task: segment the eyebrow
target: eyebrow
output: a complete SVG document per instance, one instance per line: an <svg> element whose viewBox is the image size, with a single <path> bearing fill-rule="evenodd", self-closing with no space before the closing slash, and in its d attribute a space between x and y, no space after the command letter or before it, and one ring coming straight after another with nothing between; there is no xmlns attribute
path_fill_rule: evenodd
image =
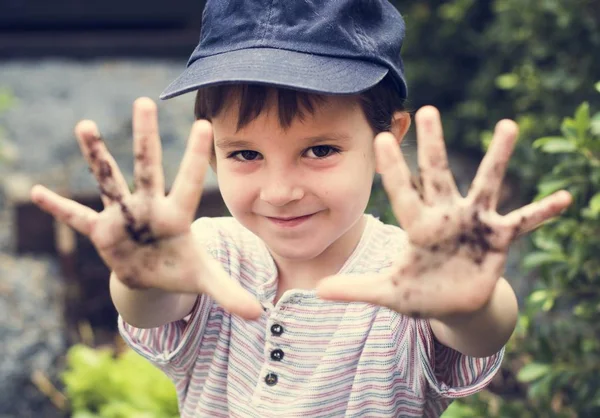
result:
<svg viewBox="0 0 600 418"><path fill-rule="evenodd" d="M314 146L317 144L328 142L345 143L351 141L351 136L345 133L337 132L328 133L304 138L300 141L308 143L307 146ZM229 149L234 148L238 149L247 148L251 148L255 146L254 142L242 139L237 139L229 137L225 137L216 141L216 147L223 149Z"/></svg>

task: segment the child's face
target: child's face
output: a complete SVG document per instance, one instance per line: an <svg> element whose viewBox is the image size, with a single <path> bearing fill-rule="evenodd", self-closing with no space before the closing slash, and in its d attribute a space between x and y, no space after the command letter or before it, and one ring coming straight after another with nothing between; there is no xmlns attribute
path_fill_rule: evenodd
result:
<svg viewBox="0 0 600 418"><path fill-rule="evenodd" d="M298 261L314 259L328 250L353 248L360 235L361 219L369 199L375 166L373 143L374 134L358 104L352 97L330 97L324 105L317 105L313 116L307 111L303 122L296 118L285 132L280 126L276 107L268 106L259 117L237 132L237 102L212 120L214 131L217 177L223 198L232 215L243 225L261 238L278 257Z"/></svg>

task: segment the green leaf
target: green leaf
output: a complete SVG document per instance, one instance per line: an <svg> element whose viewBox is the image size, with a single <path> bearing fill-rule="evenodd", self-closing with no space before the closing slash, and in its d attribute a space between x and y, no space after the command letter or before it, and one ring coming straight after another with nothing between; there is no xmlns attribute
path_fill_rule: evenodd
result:
<svg viewBox="0 0 600 418"><path fill-rule="evenodd" d="M82 345L75 345L69 351L67 357L67 369L63 375L63 381L73 412L99 411L103 418L167 418L179 416L175 387L166 375L133 350L128 350L116 358L112 350L93 349Z"/></svg>
<svg viewBox="0 0 600 418"><path fill-rule="evenodd" d="M541 302L547 299L548 295L548 290L546 289L540 289L533 292L529 295L528 300L531 303L536 303Z"/></svg>
<svg viewBox="0 0 600 418"><path fill-rule="evenodd" d="M495 81L496 86L500 89L505 90L510 90L517 86L519 82L519 76L513 73L507 73L498 76Z"/></svg>
<svg viewBox="0 0 600 418"><path fill-rule="evenodd" d="M491 131L483 131L481 135L481 142L482 148L484 152L487 152L492 141L493 137L493 132Z"/></svg>
<svg viewBox="0 0 600 418"><path fill-rule="evenodd" d="M562 133L564 137L572 139L577 139L577 129L576 124L574 119L568 117L563 120L563 121L561 125L561 133Z"/></svg>
<svg viewBox="0 0 600 418"><path fill-rule="evenodd" d="M573 152L577 150L577 146L575 142L569 139L557 137L549 139L543 143L540 147L544 152L549 153L564 153Z"/></svg>
<svg viewBox="0 0 600 418"><path fill-rule="evenodd" d="M596 91L600 92L600 81L598 81L595 85L595 87Z"/></svg>
<svg viewBox="0 0 600 418"><path fill-rule="evenodd" d="M584 140L587 132L590 126L590 110L588 102L583 102L577 109L575 115L575 120L577 131L578 137L580 140Z"/></svg>
<svg viewBox="0 0 600 418"><path fill-rule="evenodd" d="M589 207L592 213L596 214L600 213L600 192L598 192L591 198L589 203Z"/></svg>
<svg viewBox="0 0 600 418"><path fill-rule="evenodd" d="M523 259L523 267L526 269L532 269L544 265L563 262L567 260L564 254L557 252L533 252L526 255Z"/></svg>
<svg viewBox="0 0 600 418"><path fill-rule="evenodd" d="M444 412L442 416L444 418L473 418L478 417L477 411L471 406L457 401L452 403Z"/></svg>
<svg viewBox="0 0 600 418"><path fill-rule="evenodd" d="M571 183L570 179L565 179L553 180L541 182L538 186L538 193L535 197L535 200L538 200L555 192L556 191L563 189L570 185Z"/></svg>
<svg viewBox="0 0 600 418"><path fill-rule="evenodd" d="M551 391L550 386L552 380L550 375L546 375L530 383L527 392L527 397L532 400L547 399L551 395Z"/></svg>
<svg viewBox="0 0 600 418"><path fill-rule="evenodd" d="M3 88L1 89L0 90L0 113L5 111L13 106L15 102L14 97L10 91L7 89Z"/></svg>
<svg viewBox="0 0 600 418"><path fill-rule="evenodd" d="M590 123L590 129L593 135L600 136L600 112L598 112L591 118Z"/></svg>
<svg viewBox="0 0 600 418"><path fill-rule="evenodd" d="M524 383L532 382L541 378L548 374L552 369L550 365L548 364L532 362L527 364L520 369L517 375L517 380Z"/></svg>
<svg viewBox="0 0 600 418"><path fill-rule="evenodd" d="M556 240L555 237L550 236L546 233L542 233L542 229L533 234L532 239L535 246L539 249L543 250L547 252L558 252L562 251L562 247L561 243Z"/></svg>
<svg viewBox="0 0 600 418"><path fill-rule="evenodd" d="M545 301L541 308L543 310L541 311L547 312L551 310L554 306L555 301L555 297L552 295L551 294Z"/></svg>
<svg viewBox="0 0 600 418"><path fill-rule="evenodd" d="M536 139L532 144L533 148L539 149L540 148L548 142L551 141L560 141L564 140L564 138L559 136L546 136L548 137L544 137Z"/></svg>

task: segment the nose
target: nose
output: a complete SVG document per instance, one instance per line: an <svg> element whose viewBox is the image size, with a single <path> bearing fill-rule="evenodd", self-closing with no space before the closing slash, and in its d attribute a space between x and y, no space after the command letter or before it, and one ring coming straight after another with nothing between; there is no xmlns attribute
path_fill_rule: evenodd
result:
<svg viewBox="0 0 600 418"><path fill-rule="evenodd" d="M272 173L267 176L260 193L260 199L274 206L279 207L285 206L287 204L302 199L304 195L304 191L302 187L294 181L292 176L278 173Z"/></svg>

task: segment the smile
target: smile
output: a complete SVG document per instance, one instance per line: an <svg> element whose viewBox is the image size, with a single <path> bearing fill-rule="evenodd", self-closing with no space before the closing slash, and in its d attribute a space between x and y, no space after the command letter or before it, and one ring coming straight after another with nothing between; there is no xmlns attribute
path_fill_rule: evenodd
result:
<svg viewBox="0 0 600 418"><path fill-rule="evenodd" d="M286 227L292 227L297 226L307 221L315 215L315 214L306 215L297 217L265 217L270 221L275 224L279 226Z"/></svg>

